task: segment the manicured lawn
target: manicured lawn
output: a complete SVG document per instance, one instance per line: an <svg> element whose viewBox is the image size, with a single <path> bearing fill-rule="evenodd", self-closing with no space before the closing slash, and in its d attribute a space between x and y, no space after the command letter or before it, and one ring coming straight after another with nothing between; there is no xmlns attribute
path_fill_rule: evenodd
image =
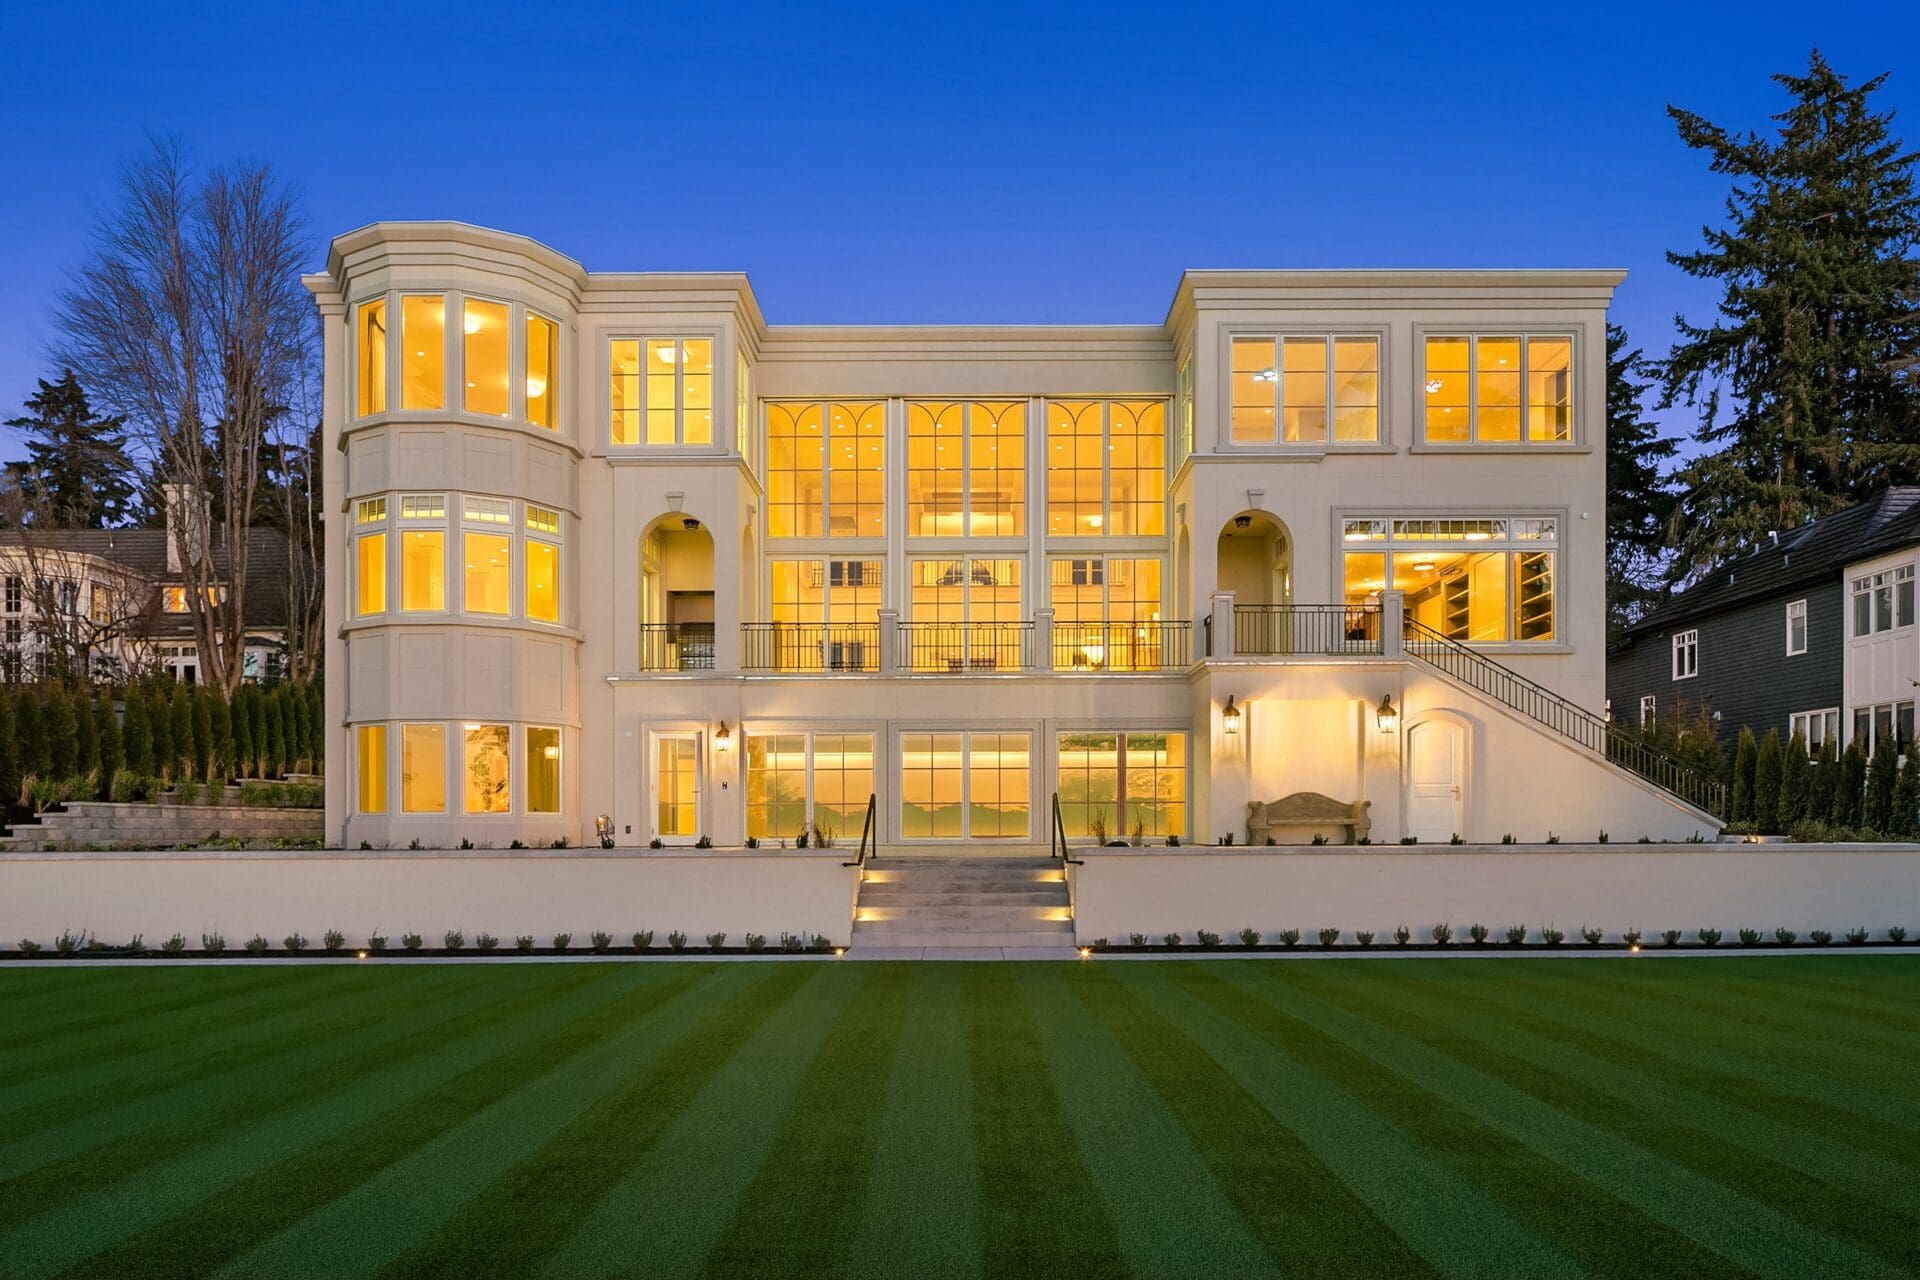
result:
<svg viewBox="0 0 1920 1280"><path fill-rule="evenodd" d="M0 1276L959 1275L1860 1276L1920 1273L1920 960L1863 958L993 964L641 964L63 969L51 964L0 969Z"/></svg>

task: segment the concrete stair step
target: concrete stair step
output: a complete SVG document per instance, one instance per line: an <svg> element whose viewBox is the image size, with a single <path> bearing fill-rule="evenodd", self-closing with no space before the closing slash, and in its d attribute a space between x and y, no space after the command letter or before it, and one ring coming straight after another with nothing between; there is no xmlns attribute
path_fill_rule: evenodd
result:
<svg viewBox="0 0 1920 1280"><path fill-rule="evenodd" d="M1066 905L1047 907L968 906L922 909L867 906L863 904L856 910L856 922L883 924L901 923L939 925L943 927L965 928L979 922L1005 922L1024 927L1066 922L1070 919Z"/></svg>
<svg viewBox="0 0 1920 1280"><path fill-rule="evenodd" d="M1064 906L1069 898L1060 887L982 890L966 888L954 889L894 889L889 891L863 891L859 899L863 905L924 908L976 905L989 906L1028 906L1035 907Z"/></svg>
<svg viewBox="0 0 1920 1280"><path fill-rule="evenodd" d="M889 933L865 933L856 923L851 938L851 947L920 948L1048 948L1071 947L1073 938L1071 932L1009 932L954 934L932 931Z"/></svg>

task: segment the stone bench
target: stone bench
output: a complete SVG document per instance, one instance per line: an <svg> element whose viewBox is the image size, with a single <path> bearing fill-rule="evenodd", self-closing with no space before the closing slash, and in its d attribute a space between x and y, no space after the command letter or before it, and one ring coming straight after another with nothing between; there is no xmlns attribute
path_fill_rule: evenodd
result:
<svg viewBox="0 0 1920 1280"><path fill-rule="evenodd" d="M1298 792L1270 802L1249 802L1246 827L1249 845L1261 845L1279 829L1324 826L1345 827L1348 833L1346 843L1355 844L1369 835L1371 824L1369 813L1370 801L1342 802L1316 792Z"/></svg>

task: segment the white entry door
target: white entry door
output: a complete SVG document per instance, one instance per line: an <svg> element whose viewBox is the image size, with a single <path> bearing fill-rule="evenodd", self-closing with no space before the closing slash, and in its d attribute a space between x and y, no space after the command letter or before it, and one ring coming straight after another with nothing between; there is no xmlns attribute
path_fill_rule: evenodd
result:
<svg viewBox="0 0 1920 1280"><path fill-rule="evenodd" d="M666 844L693 844L702 833L700 750L700 735L696 732L655 734L654 739L653 806L654 834Z"/></svg>
<svg viewBox="0 0 1920 1280"><path fill-rule="evenodd" d="M1408 732L1408 833L1425 842L1446 842L1455 834L1465 834L1463 799L1464 744L1461 729L1451 723L1430 721L1413 726Z"/></svg>

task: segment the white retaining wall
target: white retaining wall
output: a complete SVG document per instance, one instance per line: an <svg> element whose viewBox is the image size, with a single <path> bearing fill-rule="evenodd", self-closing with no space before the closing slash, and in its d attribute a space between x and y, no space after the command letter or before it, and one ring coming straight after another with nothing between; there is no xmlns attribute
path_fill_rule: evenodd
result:
<svg viewBox="0 0 1920 1280"><path fill-rule="evenodd" d="M1537 942L1540 925L1554 924L1576 943L1581 925L1603 927L1612 941L1626 928L1639 928L1651 938L1665 929L1721 928L1730 944L1740 927L1794 929L1804 942L1809 930L1869 927L1878 939L1888 926L1902 925L1920 937L1920 846L1740 844L1359 847L1078 851L1085 863L1073 869L1076 934L1080 943L1180 931L1190 942L1200 928L1231 937L1246 926L1271 934L1296 927L1310 944L1321 927L1339 927L1348 943L1355 929L1373 929L1381 946L1404 921L1424 943L1433 923L1448 922L1462 942L1471 923L1485 923L1499 940L1508 926L1525 923Z"/></svg>
<svg viewBox="0 0 1920 1280"><path fill-rule="evenodd" d="M232 949L257 932L277 946L296 929L316 945L324 930L338 927L356 947L372 932L386 933L397 951L401 933L415 930L434 948L449 929L493 933L509 948L515 936L530 933L543 948L557 932L569 931L580 948L592 930L605 929L624 947L635 930L654 929L658 946L677 928L697 941L723 930L733 946L755 931L776 942L781 932L821 934L844 946L849 938L854 875L842 850L770 855L721 853L587 852L577 851L20 853L0 855L0 947L11 948L23 936L48 944L64 929L90 932L103 942L120 943L139 932L151 947L178 931L197 949L201 932L220 930Z"/></svg>

